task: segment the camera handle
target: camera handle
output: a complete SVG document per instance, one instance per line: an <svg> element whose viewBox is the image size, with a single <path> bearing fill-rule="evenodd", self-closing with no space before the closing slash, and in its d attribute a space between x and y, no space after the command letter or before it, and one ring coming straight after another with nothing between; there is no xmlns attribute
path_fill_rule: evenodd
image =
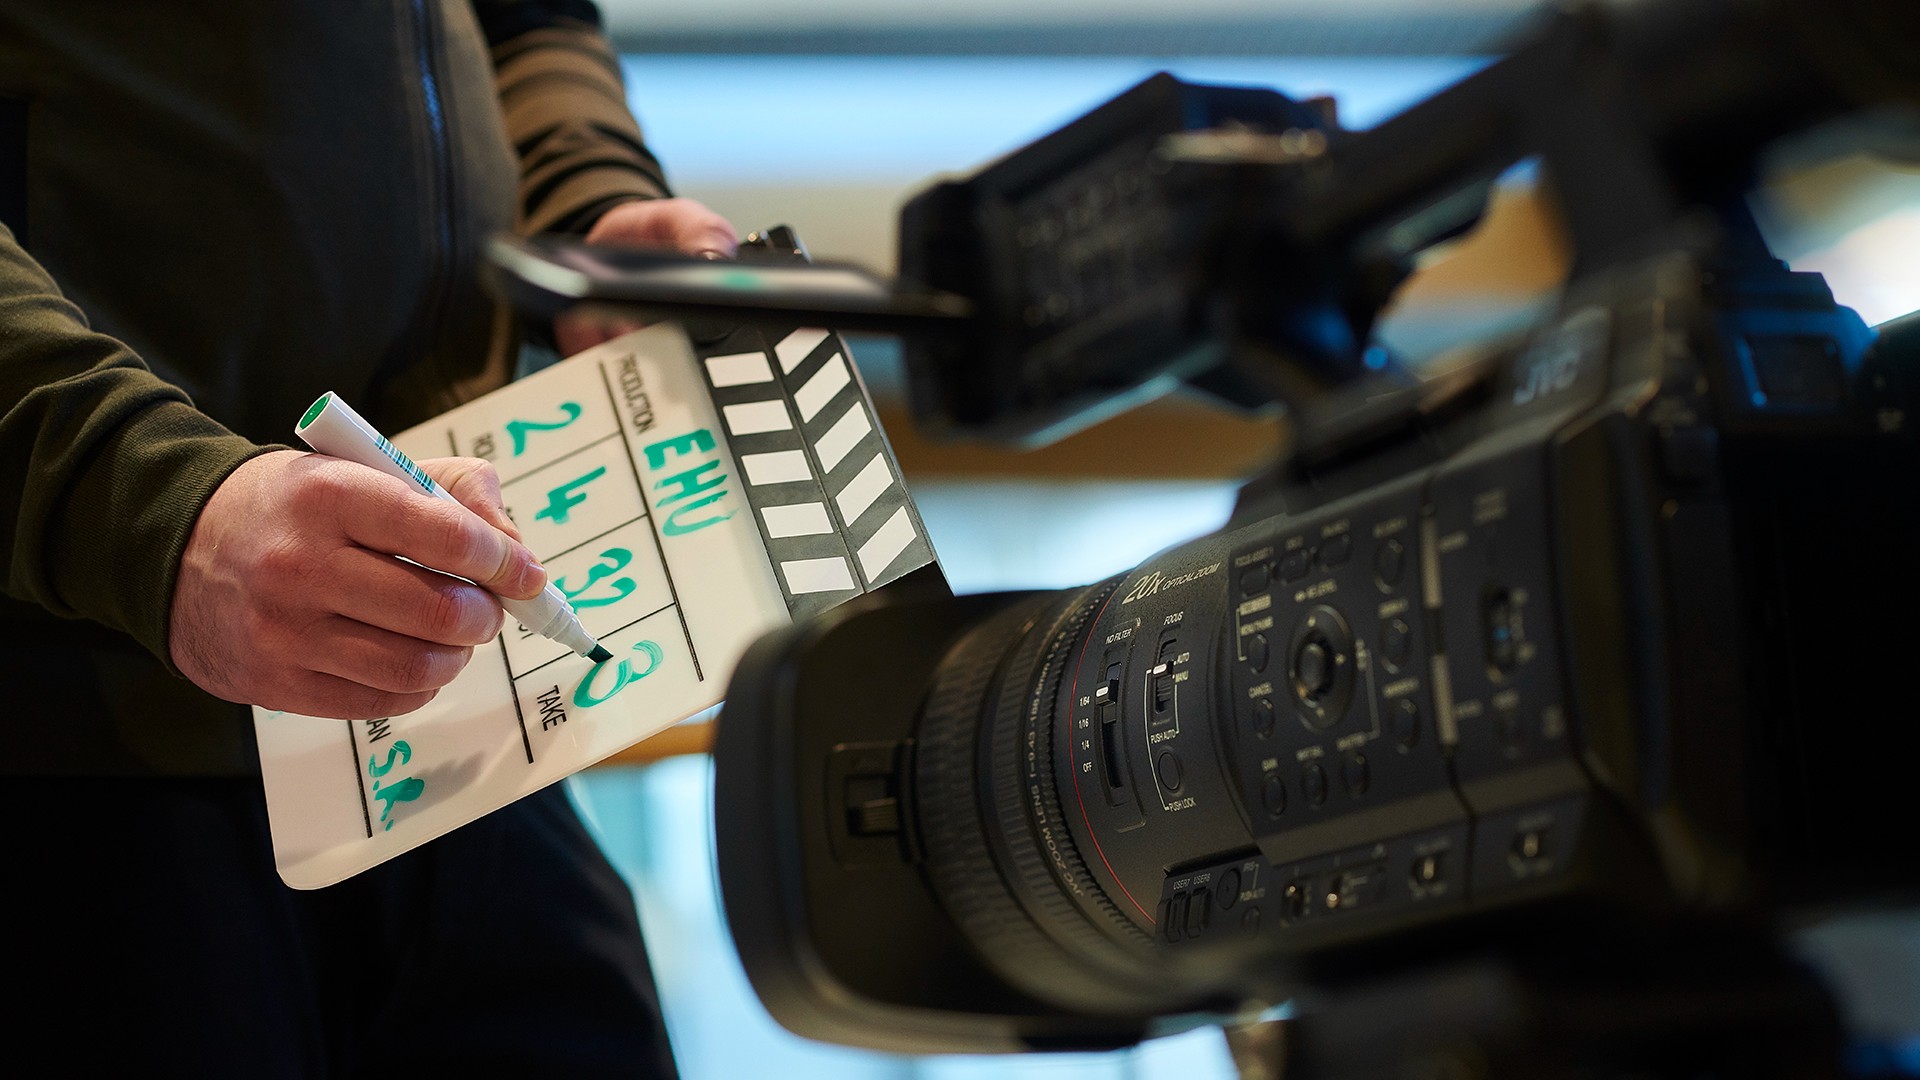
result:
<svg viewBox="0 0 1920 1080"><path fill-rule="evenodd" d="M1577 941L1565 936L1527 948L1506 948L1468 955L1451 965L1413 964L1399 974L1340 985L1308 1002L1290 1019L1259 1021L1227 1029L1227 1040L1242 1080L1684 1080L1839 1080L1845 1072L1843 1030L1837 1006L1823 980L1784 949L1777 937L1757 929L1688 925L1661 934Z"/></svg>

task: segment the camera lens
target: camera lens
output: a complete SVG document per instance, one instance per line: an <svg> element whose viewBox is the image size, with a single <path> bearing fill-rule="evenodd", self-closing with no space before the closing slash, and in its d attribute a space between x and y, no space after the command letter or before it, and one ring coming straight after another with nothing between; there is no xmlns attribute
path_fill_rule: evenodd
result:
<svg viewBox="0 0 1920 1080"><path fill-rule="evenodd" d="M1073 776L1077 789L1062 790L1056 752L1057 725L1067 720L1059 706L1069 658L1083 646L1090 621L1112 597L1117 579L1085 590L1034 597L1011 606L964 636L943 661L922 715L914 767L927 872L936 894L990 967L1008 982L1041 998L1068 998L1091 1010L1125 1010L1165 997L1143 958L1149 939L1097 882L1065 822L1063 799L1087 799L1106 783L1094 740L1110 734L1092 722L1070 734L1081 742L1086 776ZM1108 697L1120 684L1117 678L1086 695Z"/></svg>

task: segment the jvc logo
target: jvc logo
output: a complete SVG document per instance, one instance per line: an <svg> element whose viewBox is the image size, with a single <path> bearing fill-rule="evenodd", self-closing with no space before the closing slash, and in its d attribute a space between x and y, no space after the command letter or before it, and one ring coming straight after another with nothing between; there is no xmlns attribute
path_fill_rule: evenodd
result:
<svg viewBox="0 0 1920 1080"><path fill-rule="evenodd" d="M1515 406L1523 406L1573 387L1579 376L1584 356L1598 353L1605 346L1607 322L1606 312L1590 309L1565 321L1556 333L1532 347L1517 361L1516 381L1512 401Z"/></svg>
<svg viewBox="0 0 1920 1080"><path fill-rule="evenodd" d="M1574 385L1580 370L1581 350L1578 342L1561 338L1545 348L1530 353L1514 391L1513 404L1520 406L1570 388Z"/></svg>

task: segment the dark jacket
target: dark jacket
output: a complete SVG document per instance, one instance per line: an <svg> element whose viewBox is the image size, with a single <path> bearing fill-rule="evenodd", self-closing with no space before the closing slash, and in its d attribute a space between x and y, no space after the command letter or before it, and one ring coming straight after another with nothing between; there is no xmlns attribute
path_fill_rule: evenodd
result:
<svg viewBox="0 0 1920 1080"><path fill-rule="evenodd" d="M248 712L203 693L172 671L166 636L174 575L197 513L218 484L245 458L288 440L292 424L320 391L335 388L392 431L503 384L511 370L517 328L478 285L478 253L496 231L581 230L614 202L666 192L625 103L616 65L590 3L434 0L120 3L83 0L0 0L0 431L0 549L7 581L0 607L0 684L7 734L0 772L224 775L256 769Z"/></svg>

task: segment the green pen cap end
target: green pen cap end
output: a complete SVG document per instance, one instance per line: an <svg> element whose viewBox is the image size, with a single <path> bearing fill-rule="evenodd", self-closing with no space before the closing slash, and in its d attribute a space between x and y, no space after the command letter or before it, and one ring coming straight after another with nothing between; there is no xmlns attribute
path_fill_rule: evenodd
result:
<svg viewBox="0 0 1920 1080"><path fill-rule="evenodd" d="M332 396L330 391L322 394L308 409L297 426L296 432L303 430L316 420L330 402Z"/></svg>

